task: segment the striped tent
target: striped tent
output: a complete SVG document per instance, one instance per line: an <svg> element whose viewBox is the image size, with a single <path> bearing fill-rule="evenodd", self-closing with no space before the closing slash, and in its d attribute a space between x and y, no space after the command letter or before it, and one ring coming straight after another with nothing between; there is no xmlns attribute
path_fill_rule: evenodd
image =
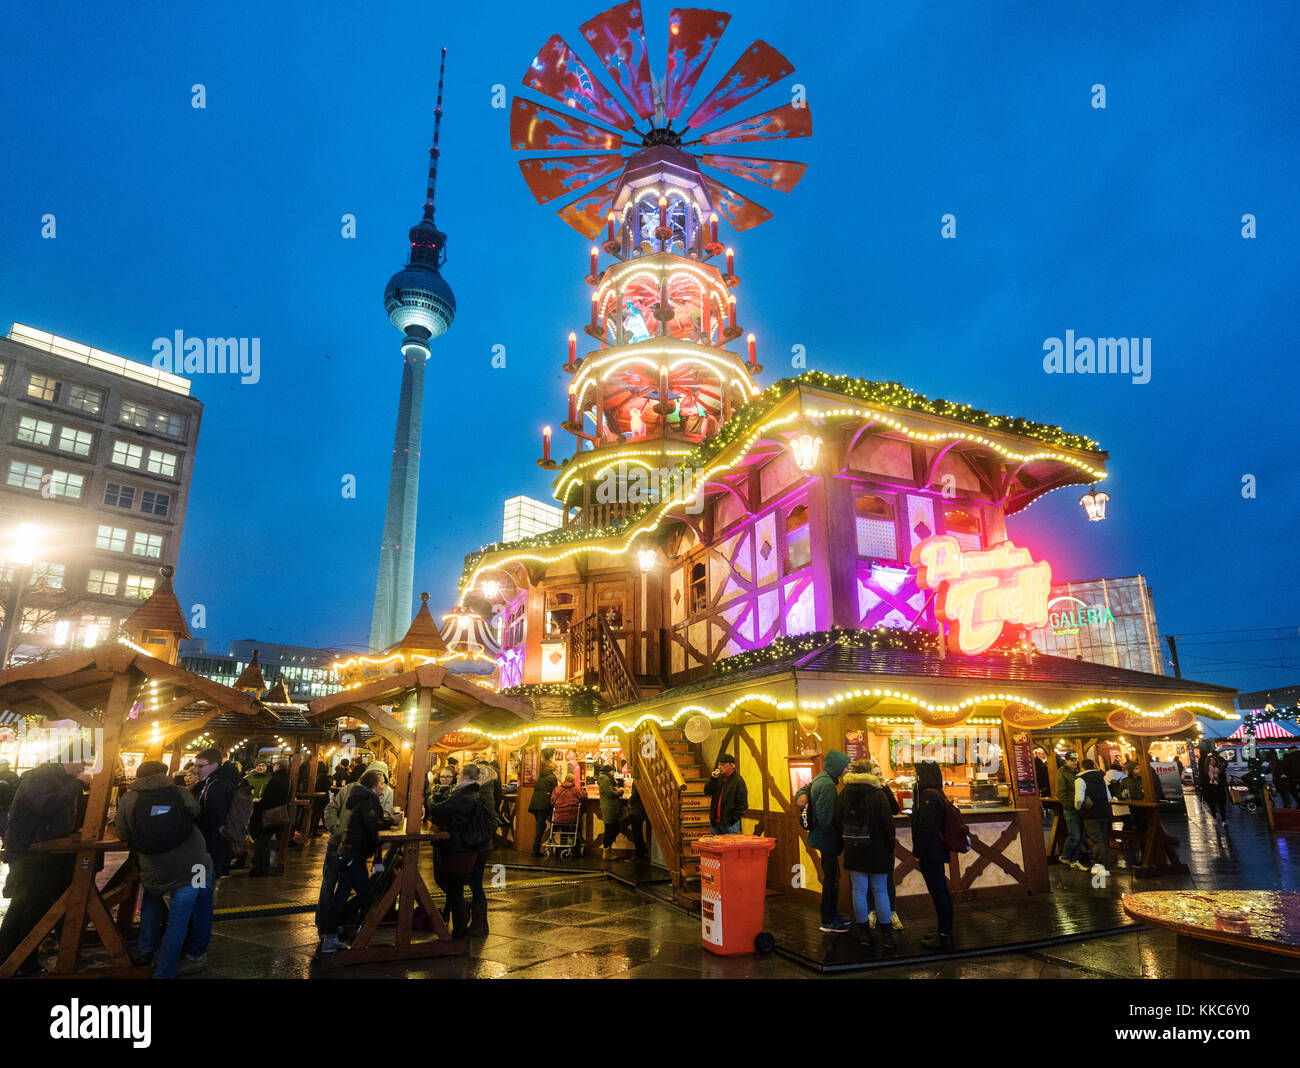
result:
<svg viewBox="0 0 1300 1068"><path fill-rule="evenodd" d="M1295 732L1277 721L1267 721L1256 725L1254 735L1258 739L1266 739L1289 738L1295 736ZM1244 740L1247 736L1247 730L1244 724L1229 736L1231 740Z"/></svg>

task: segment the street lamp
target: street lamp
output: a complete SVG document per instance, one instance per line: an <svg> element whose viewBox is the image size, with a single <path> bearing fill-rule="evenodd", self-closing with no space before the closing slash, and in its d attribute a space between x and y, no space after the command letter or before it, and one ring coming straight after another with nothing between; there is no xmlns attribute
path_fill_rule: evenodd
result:
<svg viewBox="0 0 1300 1068"><path fill-rule="evenodd" d="M639 567L642 573L648 573L655 567L656 557L654 550L647 549L637 550L636 555Z"/></svg>
<svg viewBox="0 0 1300 1068"><path fill-rule="evenodd" d="M3 625L0 629L0 668L7 668L11 652L20 629L21 604L31 580L36 551L42 535L41 527L32 523L21 523L14 529L12 542L5 559L13 568L13 577L10 584Z"/></svg>
<svg viewBox="0 0 1300 1068"><path fill-rule="evenodd" d="M1106 518L1106 507L1109 497L1104 491L1099 493L1095 491L1095 487L1090 487L1090 491L1082 496L1079 503L1083 506L1090 522L1101 521Z"/></svg>
<svg viewBox="0 0 1300 1068"><path fill-rule="evenodd" d="M806 432L797 437L790 443L797 465L806 473L811 473L816 466L822 442L817 435Z"/></svg>

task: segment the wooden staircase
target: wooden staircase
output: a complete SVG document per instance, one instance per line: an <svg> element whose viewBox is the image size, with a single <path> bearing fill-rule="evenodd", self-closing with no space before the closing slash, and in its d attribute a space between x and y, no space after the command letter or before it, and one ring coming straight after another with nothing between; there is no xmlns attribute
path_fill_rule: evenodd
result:
<svg viewBox="0 0 1300 1068"><path fill-rule="evenodd" d="M699 857L692 846L696 840L711 833L708 812L709 799L704 792L706 774L681 731L661 728L651 721L636 727L632 739L633 772L638 784L638 790L669 870L675 899L684 906L699 904Z"/></svg>

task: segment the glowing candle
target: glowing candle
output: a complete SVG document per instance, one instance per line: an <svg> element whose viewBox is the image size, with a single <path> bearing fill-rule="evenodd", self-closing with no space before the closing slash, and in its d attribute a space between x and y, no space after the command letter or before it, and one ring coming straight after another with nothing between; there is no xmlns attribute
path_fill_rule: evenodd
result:
<svg viewBox="0 0 1300 1068"><path fill-rule="evenodd" d="M616 218L615 213L612 211L608 213L607 219L608 225L607 240L612 244L615 240L615 222Z"/></svg>
<svg viewBox="0 0 1300 1068"><path fill-rule="evenodd" d="M734 250L731 248L726 248L726 273L729 277L734 275Z"/></svg>
<svg viewBox="0 0 1300 1068"><path fill-rule="evenodd" d="M728 328L734 328L736 319L736 299L734 295L729 295L727 305Z"/></svg>
<svg viewBox="0 0 1300 1068"><path fill-rule="evenodd" d="M594 245L590 251L590 273L594 278L598 273L598 250Z"/></svg>
<svg viewBox="0 0 1300 1068"><path fill-rule="evenodd" d="M577 419L576 402L576 383L571 383L568 389L568 420L571 424L576 423ZM752 361L752 347L751 349L751 363Z"/></svg>
<svg viewBox="0 0 1300 1068"><path fill-rule="evenodd" d="M543 461L550 461L550 452L552 429L549 425L543 428Z"/></svg>
<svg viewBox="0 0 1300 1068"><path fill-rule="evenodd" d="M667 224L667 214L668 200L664 195L659 198L659 225L666 228Z"/></svg>
<svg viewBox="0 0 1300 1068"><path fill-rule="evenodd" d="M576 363L576 335L573 331L568 336L568 361L570 365Z"/></svg>
<svg viewBox="0 0 1300 1068"><path fill-rule="evenodd" d="M710 240L712 244L717 244L718 238L718 217L716 213L711 213L709 218Z"/></svg>
<svg viewBox="0 0 1300 1068"><path fill-rule="evenodd" d="M748 350L748 358L751 365L756 364L756 340L755 335L751 333L747 336Z"/></svg>

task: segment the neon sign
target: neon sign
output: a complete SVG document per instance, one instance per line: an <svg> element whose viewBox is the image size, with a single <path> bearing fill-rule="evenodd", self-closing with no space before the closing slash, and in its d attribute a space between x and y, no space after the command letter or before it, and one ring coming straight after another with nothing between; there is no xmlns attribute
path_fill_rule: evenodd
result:
<svg viewBox="0 0 1300 1068"><path fill-rule="evenodd" d="M1047 625L1051 627L1055 635L1075 634L1083 627L1115 622L1113 615L1108 606L1091 606L1077 597L1063 596L1052 599L1048 604L1048 612ZM1057 607L1073 603L1073 607Z"/></svg>
<svg viewBox="0 0 1300 1068"><path fill-rule="evenodd" d="M1034 562L1028 551L1007 541L987 550L963 551L955 536L937 535L919 542L911 552L911 563L918 568L918 585L937 591L936 615L949 623L948 646L955 653L974 655L987 650L1000 634L1005 622L1030 628L1044 625L1048 618L1048 599L1051 583L1051 567L1046 561Z"/></svg>

